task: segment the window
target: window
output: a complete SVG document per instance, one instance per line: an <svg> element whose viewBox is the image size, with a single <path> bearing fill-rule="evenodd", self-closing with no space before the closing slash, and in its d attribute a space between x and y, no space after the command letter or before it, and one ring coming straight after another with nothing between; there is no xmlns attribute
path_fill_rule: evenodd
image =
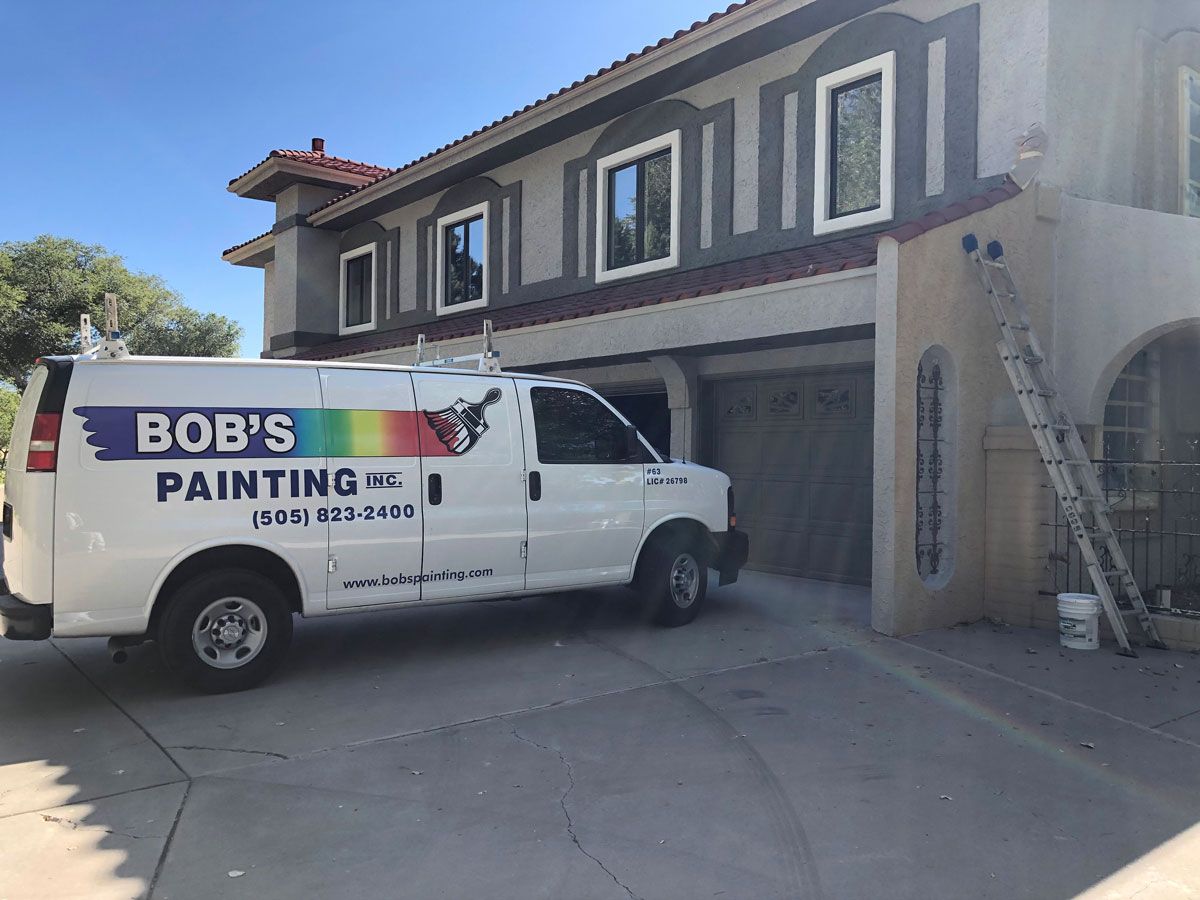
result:
<svg viewBox="0 0 1200 900"><path fill-rule="evenodd" d="M437 253L438 263L437 314L442 315L487 306L487 253L488 231L487 224L488 206L486 202L441 218L437 223L438 235Z"/></svg>
<svg viewBox="0 0 1200 900"><path fill-rule="evenodd" d="M1152 462L1159 458L1160 431L1159 426L1160 364L1159 349L1149 347L1137 353L1117 376L1105 406L1102 446L1104 463L1101 472L1101 481L1106 491L1127 496L1108 496L1116 510L1133 508L1134 492L1141 491L1136 497L1138 509L1156 504L1157 494L1148 491L1155 474L1147 467L1134 464L1141 462Z"/></svg>
<svg viewBox="0 0 1200 900"><path fill-rule="evenodd" d="M643 452L631 458L627 455L625 423L600 401L592 395L574 389L535 387L530 392L539 461L544 464L637 463L644 461Z"/></svg>
<svg viewBox="0 0 1200 900"><path fill-rule="evenodd" d="M633 276L678 265L679 195L679 132L675 131L600 159L597 164L597 231L596 280L601 281Z"/></svg>
<svg viewBox="0 0 1200 900"><path fill-rule="evenodd" d="M889 52L850 67L819 77L816 84L814 215L814 235L891 220L894 213L894 137L895 53Z"/></svg>
<svg viewBox="0 0 1200 900"><path fill-rule="evenodd" d="M346 252L341 255L341 271L339 317L339 334L345 335L373 329L375 324L375 243L365 247Z"/></svg>
<svg viewBox="0 0 1200 900"><path fill-rule="evenodd" d="M1181 210L1185 215L1200 216L1200 73L1188 68L1182 68L1180 82L1180 168Z"/></svg>

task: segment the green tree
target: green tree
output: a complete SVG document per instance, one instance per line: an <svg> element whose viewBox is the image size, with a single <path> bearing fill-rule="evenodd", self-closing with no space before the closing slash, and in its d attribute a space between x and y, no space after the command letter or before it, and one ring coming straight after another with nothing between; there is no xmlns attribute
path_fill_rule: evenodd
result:
<svg viewBox="0 0 1200 900"><path fill-rule="evenodd" d="M19 402L20 396L15 390L0 387L0 479L6 463L14 419Z"/></svg>
<svg viewBox="0 0 1200 900"><path fill-rule="evenodd" d="M70 239L44 235L32 241L0 243L0 379L22 390L36 356L78 352L80 346L78 325L80 314L89 313L96 325L104 322L103 296L107 291L118 295L121 331L131 352L146 355L205 356L234 356L238 349L243 329L231 319L212 313L200 313L192 308L158 276L130 271L119 256L98 245L89 245Z"/></svg>

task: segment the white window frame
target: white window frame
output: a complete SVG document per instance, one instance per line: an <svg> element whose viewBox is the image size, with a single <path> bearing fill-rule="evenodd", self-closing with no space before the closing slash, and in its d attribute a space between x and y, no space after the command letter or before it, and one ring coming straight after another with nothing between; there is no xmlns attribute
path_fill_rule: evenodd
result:
<svg viewBox="0 0 1200 900"><path fill-rule="evenodd" d="M436 222L436 315L441 316L486 307L488 304L491 269L489 233L490 200L475 205L441 217ZM476 217L482 215L483 235L483 257L484 271L482 295L479 299L450 305L445 305L445 232L448 227Z"/></svg>
<svg viewBox="0 0 1200 900"><path fill-rule="evenodd" d="M376 243L372 243L356 249L344 252L340 256L339 297L339 335L343 336L373 330L376 324L377 264ZM371 258L370 295L370 318L362 324L351 326L346 325L347 302L346 291L346 269L349 261L369 254Z"/></svg>
<svg viewBox="0 0 1200 900"><path fill-rule="evenodd" d="M1189 79L1193 78L1200 82L1200 72L1188 66L1180 66L1178 83L1179 89L1179 208L1181 214L1189 216L1188 193L1189 186L1193 184L1200 190L1200 172L1193 178L1190 168L1190 148L1193 141L1200 142L1200 135L1193 135L1191 131Z"/></svg>
<svg viewBox="0 0 1200 900"><path fill-rule="evenodd" d="M677 267L679 263L681 172L680 156L681 132L677 129L599 159L596 164L596 228L595 281L599 283L633 277L656 271ZM670 149L671 167L671 216L670 253L665 257L616 268L608 269L608 228L609 182L608 173L612 170L665 149Z"/></svg>
<svg viewBox="0 0 1200 900"><path fill-rule="evenodd" d="M816 81L815 156L813 215L813 234L820 235L892 220L894 215L895 171L895 51L889 51L853 65L818 77ZM881 74L881 142L880 165L880 206L876 209L835 217L829 216L830 176L831 93L834 89L876 74Z"/></svg>

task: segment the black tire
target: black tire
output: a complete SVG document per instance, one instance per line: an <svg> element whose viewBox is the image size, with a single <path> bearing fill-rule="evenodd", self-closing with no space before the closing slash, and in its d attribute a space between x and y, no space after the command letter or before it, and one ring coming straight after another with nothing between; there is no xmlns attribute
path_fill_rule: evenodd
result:
<svg viewBox="0 0 1200 900"><path fill-rule="evenodd" d="M655 541L646 547L639 565L637 588L643 597L652 620L655 624L666 627L678 627L689 623L696 618L706 598L708 577L707 559L698 540L677 535ZM687 584L681 584L680 575Z"/></svg>
<svg viewBox="0 0 1200 900"><path fill-rule="evenodd" d="M258 685L276 669L286 654L292 635L292 613L284 593L267 577L247 569L226 569L199 575L185 583L170 597L159 621L157 638L164 663L173 674L189 686L212 694L241 691Z"/></svg>

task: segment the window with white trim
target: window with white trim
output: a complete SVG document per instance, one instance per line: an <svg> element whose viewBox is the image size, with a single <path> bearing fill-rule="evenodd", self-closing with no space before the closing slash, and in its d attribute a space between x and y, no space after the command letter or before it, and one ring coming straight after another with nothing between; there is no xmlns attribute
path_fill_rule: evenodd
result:
<svg viewBox="0 0 1200 900"><path fill-rule="evenodd" d="M1100 478L1106 491L1124 493L1123 497L1110 496L1110 501L1117 510L1132 509L1135 493L1138 508L1148 508L1157 504L1158 494L1145 490L1154 486L1146 482L1153 474L1144 467L1122 465L1122 463L1150 462L1158 459L1161 439L1160 428L1161 359L1158 347L1150 346L1137 353L1116 377L1105 406L1102 434L1103 466Z"/></svg>
<svg viewBox="0 0 1200 900"><path fill-rule="evenodd" d="M597 216L596 281L603 281L633 276L678 266L679 257L680 165L679 160L680 132L676 130L602 158L597 163Z"/></svg>
<svg viewBox="0 0 1200 900"><path fill-rule="evenodd" d="M375 327L376 292L375 287L375 265L376 245L373 243L367 246L342 253L340 258L341 264L339 302L339 335L345 335L370 330Z"/></svg>
<svg viewBox="0 0 1200 900"><path fill-rule="evenodd" d="M486 306L488 299L488 202L439 218L437 224L437 315L443 315Z"/></svg>
<svg viewBox="0 0 1200 900"><path fill-rule="evenodd" d="M1180 71L1180 173L1181 211L1187 216L1200 216L1200 73L1184 66Z"/></svg>
<svg viewBox="0 0 1200 900"><path fill-rule="evenodd" d="M892 220L894 212L895 88L895 52L890 51L865 61L819 77L816 82L815 159L814 188L814 235Z"/></svg>

